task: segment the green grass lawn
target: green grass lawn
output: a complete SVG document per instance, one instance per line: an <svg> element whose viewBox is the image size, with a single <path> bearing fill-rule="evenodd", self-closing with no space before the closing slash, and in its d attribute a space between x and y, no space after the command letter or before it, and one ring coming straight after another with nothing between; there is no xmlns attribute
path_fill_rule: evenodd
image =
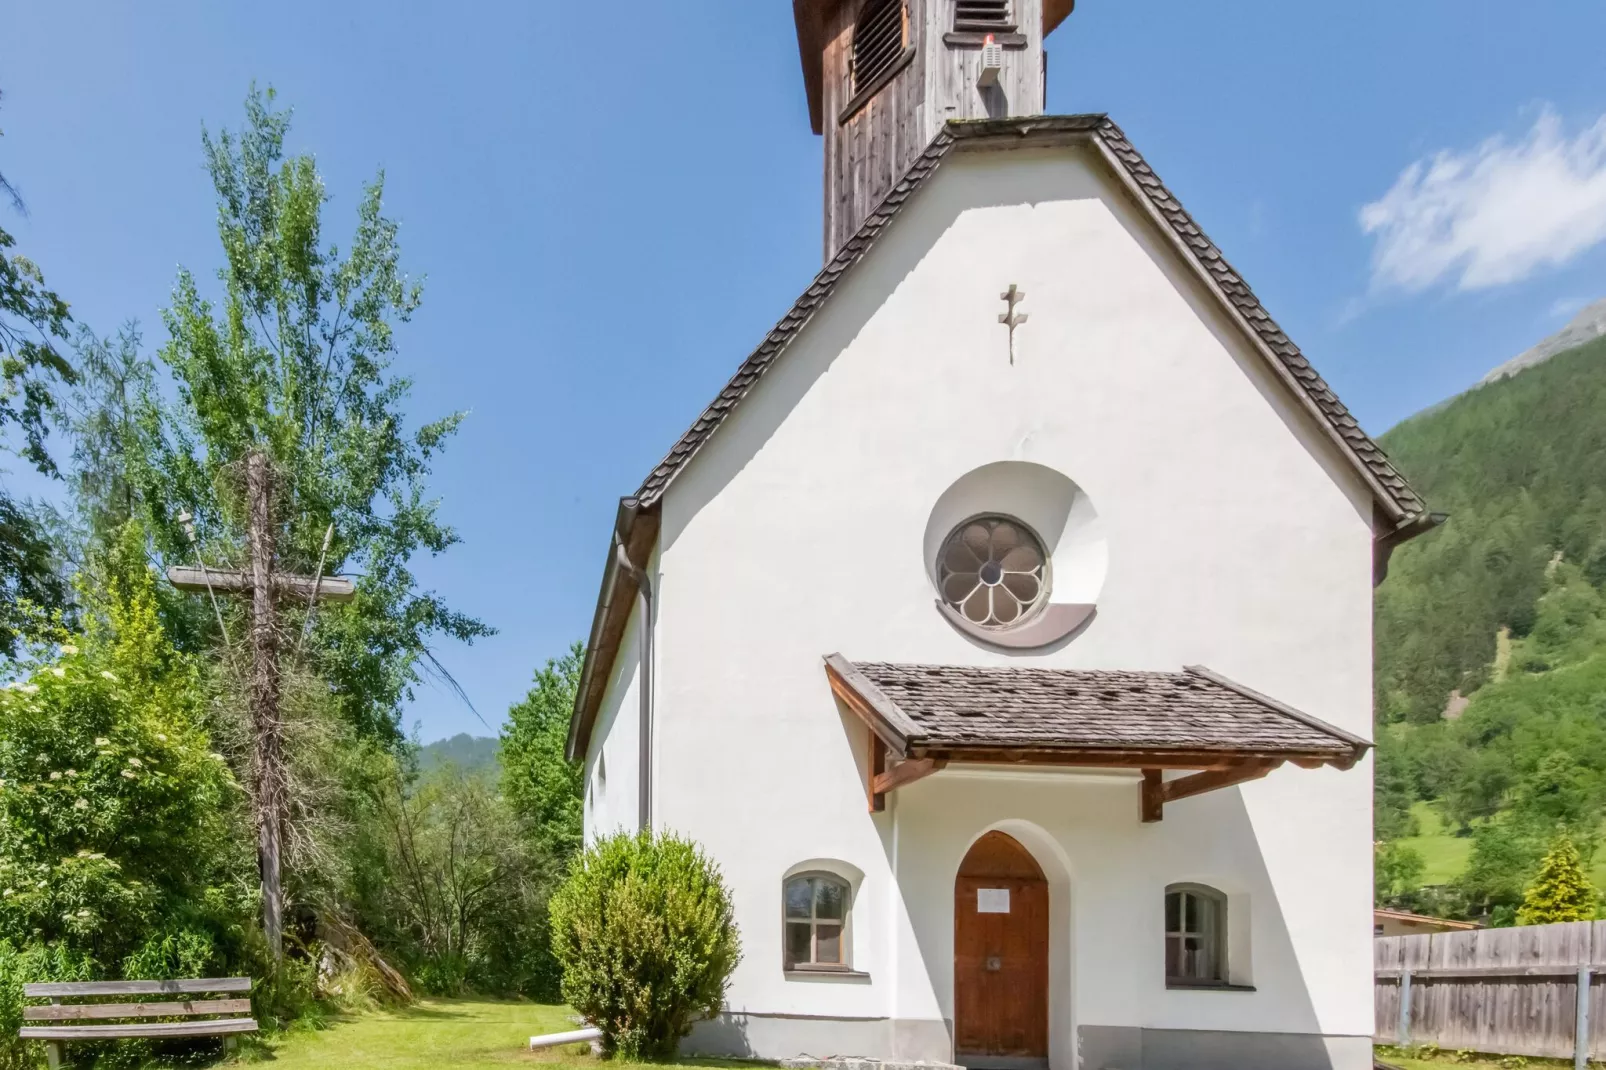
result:
<svg viewBox="0 0 1606 1070"><path fill-rule="evenodd" d="M1421 882L1425 885L1441 885L1450 883L1464 871L1470 859L1473 845L1472 837L1456 835L1446 823L1435 805L1428 802L1417 802L1411 807L1418 824L1420 835L1403 839L1399 842L1417 851L1424 860L1425 868ZM1606 888L1606 851L1597 851L1592 861L1590 877L1597 889Z"/></svg>
<svg viewBox="0 0 1606 1070"><path fill-rule="evenodd" d="M1456 1053L1439 1051L1429 1054L1413 1048L1409 1054L1399 1049L1380 1046L1375 1049L1376 1059L1383 1065L1401 1070L1451 1070L1456 1067L1472 1070L1510 1070L1524 1066L1529 1070L1570 1070L1573 1061L1530 1057L1516 1057L1471 1053L1461 1056Z"/></svg>
<svg viewBox="0 0 1606 1070"><path fill-rule="evenodd" d="M1418 852L1426 863L1421 883L1428 885L1440 885L1450 883L1464 871L1470 858L1473 842L1471 837L1456 836L1446 825L1436 807L1432 803L1418 802L1412 806L1412 812L1418 822L1420 835L1399 841L1404 845Z"/></svg>
<svg viewBox="0 0 1606 1070"><path fill-rule="evenodd" d="M408 1008L335 1018L323 1029L297 1029L242 1052L242 1061L257 1061L276 1070L446 1070L520 1067L542 1067L548 1069L600 1070L628 1065L614 1061L604 1065L581 1044L536 1052L527 1050L530 1036L576 1029L567 1008L511 1001L425 999ZM658 1064L654 1066L711 1066L754 1065L692 1059L678 1064Z"/></svg>

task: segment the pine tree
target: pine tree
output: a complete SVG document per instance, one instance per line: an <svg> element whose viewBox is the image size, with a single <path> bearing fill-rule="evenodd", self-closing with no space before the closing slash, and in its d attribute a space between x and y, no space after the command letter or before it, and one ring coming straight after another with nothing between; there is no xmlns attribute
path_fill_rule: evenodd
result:
<svg viewBox="0 0 1606 1070"><path fill-rule="evenodd" d="M1561 835L1553 841L1524 897L1517 919L1518 925L1529 925L1590 920L1595 917L1598 893L1585 874L1578 851L1569 837Z"/></svg>

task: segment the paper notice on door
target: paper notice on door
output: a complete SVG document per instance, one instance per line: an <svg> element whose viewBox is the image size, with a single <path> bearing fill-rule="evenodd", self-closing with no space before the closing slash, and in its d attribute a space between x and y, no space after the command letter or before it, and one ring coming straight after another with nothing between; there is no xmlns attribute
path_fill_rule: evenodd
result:
<svg viewBox="0 0 1606 1070"><path fill-rule="evenodd" d="M978 888L977 893L977 913L1009 914L1010 910L1010 890L1006 888Z"/></svg>

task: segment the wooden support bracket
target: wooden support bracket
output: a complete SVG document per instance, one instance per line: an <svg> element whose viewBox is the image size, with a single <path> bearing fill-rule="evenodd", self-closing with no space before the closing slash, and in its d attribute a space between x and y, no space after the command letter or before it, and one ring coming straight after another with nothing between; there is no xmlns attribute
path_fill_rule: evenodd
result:
<svg viewBox="0 0 1606 1070"><path fill-rule="evenodd" d="M1147 823L1157 822L1163 819L1164 804L1264 777L1283 763L1280 759L1256 759L1235 764L1229 767L1197 773L1165 782L1159 769L1144 769L1141 801L1142 820Z"/></svg>
<svg viewBox="0 0 1606 1070"><path fill-rule="evenodd" d="M944 768L948 764L945 760L929 758L902 760L872 779L871 788L874 794L883 796L901 787L906 786L926 777Z"/></svg>
<svg viewBox="0 0 1606 1070"><path fill-rule="evenodd" d="M1162 769L1147 768L1142 771L1143 780L1141 791L1141 814L1143 823L1151 823L1161 821L1163 817L1163 807L1164 801L1162 793L1163 784Z"/></svg>
<svg viewBox="0 0 1606 1070"><path fill-rule="evenodd" d="M876 783L886 772L887 746L871 728L868 732L868 743L869 747L866 776L866 787L869 813L884 812L886 805L885 792L877 789Z"/></svg>

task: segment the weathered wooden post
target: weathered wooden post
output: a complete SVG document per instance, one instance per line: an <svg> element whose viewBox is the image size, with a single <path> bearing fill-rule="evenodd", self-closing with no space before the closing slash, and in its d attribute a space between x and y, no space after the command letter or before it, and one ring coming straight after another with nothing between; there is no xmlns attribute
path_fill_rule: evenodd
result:
<svg viewBox="0 0 1606 1070"><path fill-rule="evenodd" d="M1401 1048L1408 1047L1410 1040L1412 987L1412 976L1410 968L1402 966L1399 983L1399 1012L1396 1043Z"/></svg>
<svg viewBox="0 0 1606 1070"><path fill-rule="evenodd" d="M1586 1070L1588 1064L1590 1043L1589 1008L1590 992L1592 977L1592 967L1588 965L1580 965L1577 975L1574 1051L1574 1070Z"/></svg>
<svg viewBox="0 0 1606 1070"><path fill-rule="evenodd" d="M280 717L280 686L276 602L273 587L275 536L271 513L273 476L269 460L263 451L252 451L247 458L251 600L251 664L249 706L253 740L251 764L256 797L260 872L262 884L264 933L273 959L282 957L282 912L281 849L285 783L282 723Z"/></svg>
<svg viewBox="0 0 1606 1070"><path fill-rule="evenodd" d="M278 573L274 568L276 551L272 496L274 480L272 463L264 451L254 448L245 459L248 518L247 543L250 567L244 571L168 568L168 580L181 590L229 593L251 597L249 704L252 738L251 766L252 800L257 827L264 933L275 961L282 957L283 896L282 887L282 842L287 786L280 701L278 596L307 597L309 609L318 599L349 600L355 594L351 581L323 578L321 557L318 576L310 577Z"/></svg>

